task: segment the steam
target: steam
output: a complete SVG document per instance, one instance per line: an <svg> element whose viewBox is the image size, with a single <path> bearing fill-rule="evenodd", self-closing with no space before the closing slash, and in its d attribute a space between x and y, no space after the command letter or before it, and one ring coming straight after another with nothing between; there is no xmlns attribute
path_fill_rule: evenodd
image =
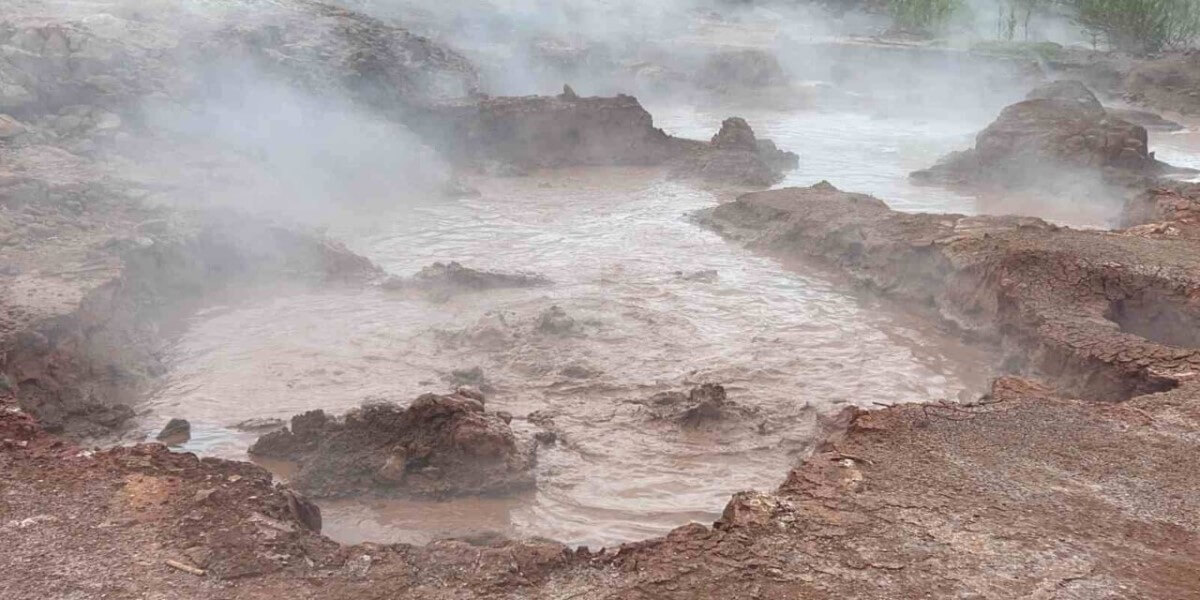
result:
<svg viewBox="0 0 1200 600"><path fill-rule="evenodd" d="M435 194L450 173L443 161L403 125L344 100L314 96L277 82L241 64L208 72L206 94L183 104L152 99L144 104L145 127L154 133L154 139L133 151L142 160L166 162L159 170L181 167L182 190L191 193L190 203L231 206L254 212L285 214L294 219L311 222L347 217L357 213L378 214Z"/></svg>
<svg viewBox="0 0 1200 600"><path fill-rule="evenodd" d="M155 91L134 102L108 107L122 114L124 126L117 139L97 140L96 156L125 178L162 192L156 198L181 207L231 207L313 226L376 217L382 212L399 211L418 201L436 199L451 175L445 163L390 113L354 101L347 90L317 89L298 85L254 59L231 52L212 56L211 46L218 30L271 18L277 6L267 2L190 0L116 0L108 2L51 2L35 7L41 14L81 24L101 49L108 38L135 49L128 68L144 80L137 83ZM316 21L312 35L336 36L338 32L320 30ZM136 55L142 49L150 58Z"/></svg>

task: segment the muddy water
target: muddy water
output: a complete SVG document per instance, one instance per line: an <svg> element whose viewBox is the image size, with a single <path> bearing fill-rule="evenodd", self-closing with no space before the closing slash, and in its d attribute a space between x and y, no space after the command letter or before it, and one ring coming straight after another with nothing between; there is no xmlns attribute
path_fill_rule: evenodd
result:
<svg viewBox="0 0 1200 600"><path fill-rule="evenodd" d="M282 417L315 407L342 413L366 400L408 401L421 392L448 390L454 369L481 367L489 389L489 408L513 412L518 433L530 436L537 428L523 418L534 410L551 417L565 442L540 452L537 491L522 497L430 503L374 500L325 504L327 533L342 540L410 541L490 529L597 546L651 536L692 520L714 520L733 491L774 488L811 440L816 416L850 403L862 406L956 398L965 390L981 390L991 360L947 337L856 299L829 282L785 270L776 262L747 252L686 221L684 214L716 203L713 195L648 171L604 169L561 172L479 182L481 198L412 204L342 235L394 274L408 274L434 261L454 259L479 268L537 271L555 281L552 287L457 296L441 304L376 291L284 294L253 304L216 308L198 316L170 353L171 371L150 401L149 432L171 416L191 419L195 437L187 450L240 459L254 436L229 427L251 417ZM759 409L758 415L706 432L688 432L650 418L637 400L701 382L723 383L734 401ZM561 308L577 325L566 335L540 334L533 322L553 305Z"/></svg>
<svg viewBox="0 0 1200 600"><path fill-rule="evenodd" d="M929 167L948 152L971 147L976 132L988 124L974 119L942 120L903 116L885 117L872 113L829 110L804 110L784 111L732 107L700 109L666 106L650 108L658 124L671 134L698 139L709 139L725 117L735 114L746 118L758 136L773 140L780 148L797 152L801 156L798 170L790 171L780 186L807 186L825 180L844 190L872 194L886 201L894 209L913 212L953 212L976 215L980 209L974 197L937 187L915 185L907 179L910 172Z"/></svg>

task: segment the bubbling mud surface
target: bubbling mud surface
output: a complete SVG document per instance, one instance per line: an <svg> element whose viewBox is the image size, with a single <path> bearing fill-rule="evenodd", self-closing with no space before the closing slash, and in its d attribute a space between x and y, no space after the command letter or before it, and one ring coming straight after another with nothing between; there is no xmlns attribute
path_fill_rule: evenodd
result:
<svg viewBox="0 0 1200 600"><path fill-rule="evenodd" d="M716 203L716 197L648 170L590 169L478 181L480 198L436 201L406 207L341 236L392 273L408 275L437 260L456 260L480 269L535 271L554 281L553 286L458 295L439 303L381 291L286 294L261 302L218 308L198 316L170 352L171 371L150 401L147 432L173 416L191 420L194 437L184 449L238 459L256 436L231 427L249 418L286 417L316 407L339 413L368 400L409 401L423 391L445 391L457 381L453 370L481 367L490 409L510 411L519 436L539 431L526 417L535 411L551 421L561 441L539 452L537 493L505 499L468 499L437 503L371 499L325 504L326 532L339 540L412 541L491 530L598 546L653 536L690 521L712 521L735 490L773 488L812 440L817 417L849 404L864 406L958 398L964 390L982 390L992 361L980 351L846 294L829 282L785 270L778 262L738 249L688 221L684 214ZM757 416L692 432L652 418L639 402L660 391L681 390L700 382L722 383L736 402L759 409ZM570 319L566 328L538 328L539 319L554 307Z"/></svg>

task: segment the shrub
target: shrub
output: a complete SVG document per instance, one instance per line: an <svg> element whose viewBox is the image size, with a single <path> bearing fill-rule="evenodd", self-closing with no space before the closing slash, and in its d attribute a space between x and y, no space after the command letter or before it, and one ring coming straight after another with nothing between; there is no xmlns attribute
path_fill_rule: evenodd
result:
<svg viewBox="0 0 1200 600"><path fill-rule="evenodd" d="M1200 0L1064 0L1075 12L1074 18L1081 27L1093 36L1093 40L1104 40L1110 48L1141 54L1189 46L1200 34Z"/></svg>
<svg viewBox="0 0 1200 600"><path fill-rule="evenodd" d="M888 8L897 26L906 30L930 33L936 33L943 29L954 15L962 6L962 0L889 0Z"/></svg>

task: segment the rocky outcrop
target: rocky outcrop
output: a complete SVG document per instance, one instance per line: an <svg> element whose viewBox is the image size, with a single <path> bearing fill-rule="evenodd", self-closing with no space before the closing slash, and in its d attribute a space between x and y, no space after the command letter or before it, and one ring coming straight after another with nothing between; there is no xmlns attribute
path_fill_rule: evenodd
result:
<svg viewBox="0 0 1200 600"><path fill-rule="evenodd" d="M766 186L781 179L783 172L796 167L797 155L779 150L769 141L756 139L747 122L737 117L726 121L712 143L676 138L653 126L652 117L633 96L580 97L572 93L555 96L472 98L433 104L422 109L415 125L426 139L457 163L479 167L495 162L513 166L518 170L575 166L649 166L668 165L675 175L743 185Z"/></svg>
<svg viewBox="0 0 1200 600"><path fill-rule="evenodd" d="M915 307L932 307L937 315L979 336L1001 342L1009 353L1007 369L1046 376L1067 390L1094 398L1117 399L1170 389L1190 379L1200 367L1200 347L1194 343L1200 309L1194 299L1200 295L1200 262L1190 240L1075 230L1054 226L1033 218L897 213L872 196L842 192L825 183L816 186L747 194L707 212L702 219L723 234L763 250L836 266L861 284Z"/></svg>
<svg viewBox="0 0 1200 600"><path fill-rule="evenodd" d="M770 140L758 140L746 121L738 116L725 120L707 149L690 153L676 160L672 166L672 174L678 177L694 178L712 182L726 182L753 187L767 187L780 181L784 172L797 168L799 159L796 154L780 150Z"/></svg>
<svg viewBox="0 0 1200 600"><path fill-rule="evenodd" d="M994 122L977 135L975 148L947 155L932 168L912 173L915 180L940 184L1011 188L1043 185L1063 180L1072 180L1090 175L1120 182L1159 175L1171 169L1157 160L1148 148L1148 136L1145 128L1109 114L1091 92L1083 84L1072 81L1059 81L1037 88L1029 94L1028 99L1005 108Z"/></svg>
<svg viewBox="0 0 1200 600"><path fill-rule="evenodd" d="M366 104L390 112L418 103L463 96L476 92L479 86L478 74L468 60L456 52L394 24L386 23L362 13L330 4L308 0L290 0L283 2L252 2L226 20L227 24L205 48L236 61L250 57L267 72L281 75L291 84L299 84L319 93L327 90L346 91Z"/></svg>
<svg viewBox="0 0 1200 600"><path fill-rule="evenodd" d="M1154 107L1160 110L1166 110L1191 115L1200 114L1200 96L1195 91L1200 88L1200 54L1189 51L1169 54L1153 59L1133 61L1131 65L1118 69L1122 74L1119 90L1129 101Z"/></svg>
<svg viewBox="0 0 1200 600"><path fill-rule="evenodd" d="M370 404L336 419L318 410L293 417L290 428L263 435L250 449L250 455L297 462L299 468L291 484L314 497L351 496L374 492L415 497L435 498L452 496L506 494L534 487L533 446L518 442L504 417L484 410L483 396L465 389L449 395L424 394L405 409L393 404Z"/></svg>
<svg viewBox="0 0 1200 600"><path fill-rule="evenodd" d="M205 7L203 11L165 5L138 11L67 4L57 8L17 2L0 17L0 111L19 117L36 113L55 112L74 105L92 105L119 112L134 108L137 101L153 95L161 99L182 100L206 95L214 77L228 84L240 77L249 77L248 64L259 70L258 76L276 77L290 85L299 85L318 95L350 95L370 105L390 111L412 103L470 93L478 87L478 76L466 59L432 41L357 12L310 0L243 0Z"/></svg>

